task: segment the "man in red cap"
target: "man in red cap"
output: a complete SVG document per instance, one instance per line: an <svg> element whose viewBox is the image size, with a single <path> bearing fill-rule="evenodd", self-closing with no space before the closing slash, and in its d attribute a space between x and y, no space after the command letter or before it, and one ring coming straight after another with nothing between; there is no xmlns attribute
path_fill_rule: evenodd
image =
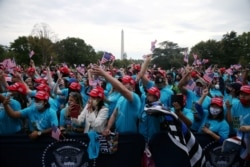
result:
<svg viewBox="0 0 250 167"><path fill-rule="evenodd" d="M12 107L9 105L10 101L10 98L7 98L2 95L0 95L0 102L2 102L5 110L8 115L13 118L19 119L20 118L27 118L29 122L29 129L30 133L29 136L31 139L35 139L44 134L52 133L51 132L51 128L55 126L58 126L58 119L56 113L57 112L52 111L48 102L49 96L46 92L42 91L38 91L35 95L35 101L34 105L32 105L26 108L22 109L18 111L14 111Z"/></svg>

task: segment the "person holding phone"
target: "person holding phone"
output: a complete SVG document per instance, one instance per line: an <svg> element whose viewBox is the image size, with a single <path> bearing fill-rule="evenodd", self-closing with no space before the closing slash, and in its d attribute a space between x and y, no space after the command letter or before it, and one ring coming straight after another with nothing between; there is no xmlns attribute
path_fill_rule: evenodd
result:
<svg viewBox="0 0 250 167"><path fill-rule="evenodd" d="M74 133L83 132L83 127L85 126L78 126L72 123L71 119L73 118L77 118L79 116L83 109L83 106L81 94L78 92L71 92L69 95L68 103L67 107L63 108L60 112L60 118L59 123L60 129L62 132L69 133Z"/></svg>
<svg viewBox="0 0 250 167"><path fill-rule="evenodd" d="M185 96L181 94L176 94L178 95L172 95L171 100L172 98L172 106L171 111L176 113L175 114L179 117L180 121L181 120L185 123L187 127L191 127L192 124L194 120L194 115L191 109L186 108L185 106L186 100Z"/></svg>

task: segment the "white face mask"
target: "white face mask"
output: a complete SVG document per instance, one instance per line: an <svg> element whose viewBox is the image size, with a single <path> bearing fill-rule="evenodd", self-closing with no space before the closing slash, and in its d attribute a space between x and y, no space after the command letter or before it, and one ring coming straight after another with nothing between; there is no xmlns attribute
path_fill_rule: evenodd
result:
<svg viewBox="0 0 250 167"><path fill-rule="evenodd" d="M215 87L215 89L219 89L220 88L219 84L216 84Z"/></svg>
<svg viewBox="0 0 250 167"><path fill-rule="evenodd" d="M44 103L39 103L35 102L35 106L37 110L41 110L44 106Z"/></svg>
<svg viewBox="0 0 250 167"><path fill-rule="evenodd" d="M212 107L210 107L210 113L213 115L218 115L221 111L221 109Z"/></svg>

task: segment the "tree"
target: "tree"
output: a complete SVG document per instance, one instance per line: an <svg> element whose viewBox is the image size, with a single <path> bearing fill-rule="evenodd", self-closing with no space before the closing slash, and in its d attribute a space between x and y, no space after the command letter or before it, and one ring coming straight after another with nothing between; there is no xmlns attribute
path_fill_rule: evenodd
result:
<svg viewBox="0 0 250 167"><path fill-rule="evenodd" d="M181 52L188 48L180 48L178 45L178 44L168 41L164 41L160 43L159 42L160 47L155 49L153 55L153 57L152 64L156 64L155 65L164 69L169 69L173 67L179 67L183 66L183 54L181 54Z"/></svg>
<svg viewBox="0 0 250 167"><path fill-rule="evenodd" d="M76 64L84 64L97 63L100 58L99 58L95 52L95 51L92 46L86 44L84 40L77 38L67 38L56 43L56 51L58 54L58 61L61 62L65 62L71 65Z"/></svg>
<svg viewBox="0 0 250 167"><path fill-rule="evenodd" d="M240 43L237 37L237 33L233 31L229 32L231 33L224 34L222 39L221 42L221 50L224 54L222 55L224 58L222 63L226 65L226 66L230 66L231 64L235 64L239 63L239 53Z"/></svg>
<svg viewBox="0 0 250 167"><path fill-rule="evenodd" d="M197 54L201 61L203 59L208 59L210 64L223 64L223 54L224 53L220 52L220 43L214 40L209 40L205 42L203 41L200 42L193 47L191 49L191 54ZM191 60L193 60L192 58Z"/></svg>
<svg viewBox="0 0 250 167"><path fill-rule="evenodd" d="M248 65L246 64L250 63L249 60L250 62L250 32L245 33L245 31L243 34L238 36L238 38L240 45L239 50L240 62L239 60L240 64L244 65Z"/></svg>
<svg viewBox="0 0 250 167"><path fill-rule="evenodd" d="M19 37L15 40L13 41L15 42L10 43L10 52L13 54L17 64L29 64L29 59L30 45L27 37L23 36L20 37Z"/></svg>
<svg viewBox="0 0 250 167"><path fill-rule="evenodd" d="M31 33L31 37L30 35L29 40L30 44L37 48L36 53L40 55L41 55L43 64L48 64L49 60L50 62L51 57L53 54L54 45L53 42L56 42L57 38L57 37L53 31L51 29L48 24L44 23L39 23L41 24L35 24Z"/></svg>

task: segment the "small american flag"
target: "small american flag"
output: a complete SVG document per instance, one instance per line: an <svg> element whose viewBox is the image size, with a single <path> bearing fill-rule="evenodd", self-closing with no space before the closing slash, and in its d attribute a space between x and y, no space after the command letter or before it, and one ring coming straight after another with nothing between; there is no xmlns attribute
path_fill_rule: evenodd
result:
<svg viewBox="0 0 250 167"><path fill-rule="evenodd" d="M197 54L193 54L193 58L196 60L198 57L198 55Z"/></svg>
<svg viewBox="0 0 250 167"><path fill-rule="evenodd" d="M205 73L203 77L203 78L206 82L211 83L214 78L214 73Z"/></svg>
<svg viewBox="0 0 250 167"><path fill-rule="evenodd" d="M36 53L32 50L29 54L29 57L32 58L32 56Z"/></svg>
<svg viewBox="0 0 250 167"><path fill-rule="evenodd" d="M155 40L151 42L151 49L149 49L153 52L154 51L157 40Z"/></svg>
<svg viewBox="0 0 250 167"><path fill-rule="evenodd" d="M109 61L115 60L115 56L110 53L106 52L104 52L103 56L100 62L102 64L103 64Z"/></svg>
<svg viewBox="0 0 250 167"><path fill-rule="evenodd" d="M187 84L186 87L186 88L190 90L194 90L195 85L196 85L194 81L195 80L190 79Z"/></svg>
<svg viewBox="0 0 250 167"><path fill-rule="evenodd" d="M52 134L51 134L53 138L59 141L60 139L61 132L59 128L57 126L53 126L52 129Z"/></svg>
<svg viewBox="0 0 250 167"><path fill-rule="evenodd" d="M202 62L202 64L207 64L209 61L209 59L203 59Z"/></svg>
<svg viewBox="0 0 250 167"><path fill-rule="evenodd" d="M184 52L184 62L188 63L188 54L186 49Z"/></svg>

